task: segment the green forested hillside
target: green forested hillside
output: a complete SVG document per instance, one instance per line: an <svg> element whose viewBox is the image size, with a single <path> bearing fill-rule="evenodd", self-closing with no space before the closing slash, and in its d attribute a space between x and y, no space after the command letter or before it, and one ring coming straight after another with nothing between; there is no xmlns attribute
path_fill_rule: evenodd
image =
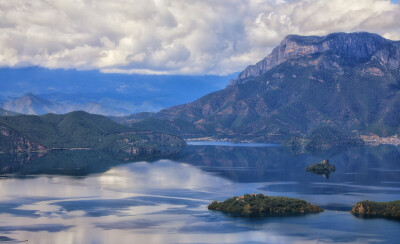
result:
<svg viewBox="0 0 400 244"><path fill-rule="evenodd" d="M359 216L372 217L380 217L391 218L400 219L400 200L396 200L398 201L385 202L381 202L367 201L360 202L354 205L351 211L354 214Z"/></svg>
<svg viewBox="0 0 400 244"><path fill-rule="evenodd" d="M93 115L82 111L78 111L62 115L49 114L41 116L27 115L11 116L0 117L0 126L2 133L0 137L0 145L3 145L2 150L9 151L13 149L17 151L26 150L36 151L39 146L33 147L31 145L40 145L42 150L66 148L85 148L98 149L121 150L135 152L142 148L149 152L159 150L163 146L175 146L180 147L185 143L177 137L165 134L161 134L147 131L140 131L134 128L129 128L116 123L106 117L99 115Z"/></svg>

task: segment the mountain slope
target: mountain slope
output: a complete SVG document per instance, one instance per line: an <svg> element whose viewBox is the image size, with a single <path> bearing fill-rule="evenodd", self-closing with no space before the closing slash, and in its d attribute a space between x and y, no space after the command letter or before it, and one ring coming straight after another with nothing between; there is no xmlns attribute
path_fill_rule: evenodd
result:
<svg viewBox="0 0 400 244"><path fill-rule="evenodd" d="M324 37L314 36L306 36L290 35L285 38L278 47L274 49L270 55L257 63L248 67L238 75L238 80L242 80L251 77L258 76L278 65L287 61L319 53L328 52L344 59L351 59L362 62L368 61L374 58L378 59L380 63L394 69L398 68L400 63L400 58L399 43L385 39L378 35L370 33L360 32L362 33L334 33Z"/></svg>
<svg viewBox="0 0 400 244"><path fill-rule="evenodd" d="M9 116L18 115L18 113L13 112L5 110L1 108L0 109L0 116Z"/></svg>
<svg viewBox="0 0 400 244"><path fill-rule="evenodd" d="M157 133L130 128L118 124L103 116L89 114L85 112L80 111L62 115L49 114L41 116L24 115L16 116L6 116L0 117L0 151L11 151L15 152L28 151L45 151L53 149L58 149L85 148L107 150L118 150L136 154L140 153L157 154L180 149L185 144L184 141L175 136Z"/></svg>
<svg viewBox="0 0 400 244"><path fill-rule="evenodd" d="M35 115L39 115L49 113L66 113L67 109L60 104L53 102L47 100L34 95L29 93L21 97L11 101L7 102L2 107L7 110L23 114Z"/></svg>
<svg viewBox="0 0 400 244"><path fill-rule="evenodd" d="M12 111L22 114L35 115L41 115L49 113L62 114L74 111L84 111L89 113L110 116L118 116L128 114L128 111L121 108L117 108L103 105L89 100L85 102L85 97L75 96L71 96L72 98L67 99L63 99L64 97L68 97L68 95L60 94L49 94L35 95L30 93L21 97L8 101L2 103L3 108Z"/></svg>
<svg viewBox="0 0 400 244"><path fill-rule="evenodd" d="M166 109L149 116L158 119L189 122L196 127L196 133L187 132L185 126L179 128L180 134L188 137L200 135L243 140L270 141L283 141L294 135L304 137L316 129L327 126L357 135L367 133L382 135L389 135L400 133L400 42L391 41L377 35L368 33L336 33L323 37L288 36L282 42L269 56L255 65L247 68L225 89L205 96L191 103ZM142 120L140 114L126 118L123 122L128 124Z"/></svg>

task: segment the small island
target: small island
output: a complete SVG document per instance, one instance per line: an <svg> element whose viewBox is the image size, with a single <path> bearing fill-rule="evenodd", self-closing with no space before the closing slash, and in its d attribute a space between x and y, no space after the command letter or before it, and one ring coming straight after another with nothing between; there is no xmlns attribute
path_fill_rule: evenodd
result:
<svg viewBox="0 0 400 244"><path fill-rule="evenodd" d="M323 212L323 209L315 205L313 205L303 200L293 198L274 196L268 196L261 194L256 194L246 194L240 197L235 197L228 199L223 202L213 201L208 207L209 210L215 210L247 217L256 217L280 215L286 216L291 215L295 215L311 213L316 213Z"/></svg>
<svg viewBox="0 0 400 244"><path fill-rule="evenodd" d="M335 165L333 165L329 163L329 159L326 159L322 161L322 162L314 164L310 166L307 166L306 169L307 172L311 172L316 174L329 175L330 173L335 171Z"/></svg>
<svg viewBox="0 0 400 244"><path fill-rule="evenodd" d="M396 200L398 201L385 202L381 202L367 201L359 202L352 207L351 213L355 214L356 216L363 217L378 217L389 218L400 219L400 200Z"/></svg>

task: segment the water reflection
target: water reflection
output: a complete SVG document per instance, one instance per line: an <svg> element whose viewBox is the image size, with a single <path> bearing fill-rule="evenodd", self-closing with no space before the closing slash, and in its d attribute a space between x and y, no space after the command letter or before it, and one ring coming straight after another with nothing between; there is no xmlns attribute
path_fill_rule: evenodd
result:
<svg viewBox="0 0 400 244"><path fill-rule="evenodd" d="M0 241L14 242L27 240L31 243L133 243L187 243L238 243L343 242L372 242L376 241L397 242L400 222L381 219L359 219L347 212L353 203L366 199L382 201L400 199L400 153L398 148L389 146L352 150L329 156L331 162L336 165L336 171L327 179L305 172L305 166L320 161L328 155L295 155L283 147L252 147L204 146L189 146L178 155L168 160L131 159L119 154L91 152L59 152L47 155L21 156L14 158L9 155L0 155L0 167L8 176L0 180ZM222 200L232 196L252 192L302 198L331 210L319 214L293 218L289 217L242 219L207 210L206 206L213 200Z"/></svg>
<svg viewBox="0 0 400 244"><path fill-rule="evenodd" d="M56 151L46 154L0 154L0 176L18 177L30 175L42 175L40 174L52 175L86 176L90 174L104 172L117 165L139 161L145 161L152 162L161 158L142 155L144 156L133 156L129 154L109 151Z"/></svg>
<svg viewBox="0 0 400 244"><path fill-rule="evenodd" d="M266 147L262 148L254 147L233 147L211 146L188 146L180 155L176 160L200 167L204 170L213 172L237 182L265 182L286 180L290 179L297 182L306 182L313 181L326 182L323 178L318 175L306 174L305 170L306 166L322 161L324 159L329 158L331 163L336 165L336 171L332 173L329 182L358 182L368 185L373 185L380 184L384 181L389 182L398 182L399 178L400 163L400 152L398 148L393 146L366 147L350 150L333 155L329 152L317 156L304 154L299 155L293 154L285 147Z"/></svg>

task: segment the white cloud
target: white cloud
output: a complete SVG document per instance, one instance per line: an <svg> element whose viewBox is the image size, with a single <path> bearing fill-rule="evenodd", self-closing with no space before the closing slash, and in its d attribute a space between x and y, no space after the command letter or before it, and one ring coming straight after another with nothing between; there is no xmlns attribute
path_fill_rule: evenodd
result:
<svg viewBox="0 0 400 244"><path fill-rule="evenodd" d="M18 0L12 1L0 0L0 66L22 66L35 65L53 68L99 69L107 72L173 74L225 74L241 70L246 66L256 62L264 57L288 34L313 35L325 35L332 32L370 31L380 34L387 38L400 39L400 26L397 19L400 14L400 4L394 4L389 0L286 0L117 0L113 1L105 0L68 0Z"/></svg>

